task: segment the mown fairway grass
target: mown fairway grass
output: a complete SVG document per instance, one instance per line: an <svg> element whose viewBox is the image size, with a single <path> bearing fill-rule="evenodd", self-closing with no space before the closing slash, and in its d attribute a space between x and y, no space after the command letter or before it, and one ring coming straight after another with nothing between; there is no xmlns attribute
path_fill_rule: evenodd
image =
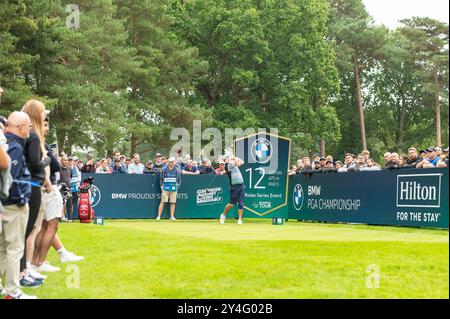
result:
<svg viewBox="0 0 450 319"><path fill-rule="evenodd" d="M61 272L48 274L45 285L37 289L25 289L29 293L35 294L40 298L449 298L449 235L447 230L431 230L353 225L312 224L291 221L279 226L272 226L270 220L246 220L244 225L238 225L231 219L224 225L220 225L217 220L179 220L174 222L147 220L106 220L105 225L61 224L59 234L67 249L85 256L85 260L77 264L79 273L79 288L67 287L67 283L73 284L75 275L73 265L59 264L57 254L52 250L49 255L50 262L61 267ZM367 267L374 263L380 270L379 289L366 288Z"/></svg>

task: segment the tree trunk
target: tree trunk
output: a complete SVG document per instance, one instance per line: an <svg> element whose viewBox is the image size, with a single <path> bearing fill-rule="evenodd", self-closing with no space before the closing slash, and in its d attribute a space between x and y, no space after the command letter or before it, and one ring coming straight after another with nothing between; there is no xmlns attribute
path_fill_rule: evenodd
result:
<svg viewBox="0 0 450 319"><path fill-rule="evenodd" d="M136 153L137 145L137 139L134 133L132 133L131 136L131 151L130 158Z"/></svg>
<svg viewBox="0 0 450 319"><path fill-rule="evenodd" d="M325 153L325 141L324 139L320 139L320 155L321 157L325 157L326 156Z"/></svg>
<svg viewBox="0 0 450 319"><path fill-rule="evenodd" d="M405 111L403 107L400 110L399 118L399 122L397 138L397 150L399 154L402 152L403 141L404 137L405 118Z"/></svg>
<svg viewBox="0 0 450 319"><path fill-rule="evenodd" d="M60 155L63 151L67 153L65 149L64 148L65 134L61 133L57 134L57 142L59 154L57 155Z"/></svg>
<svg viewBox="0 0 450 319"><path fill-rule="evenodd" d="M436 121L436 146L442 147L441 132L441 118L440 101L439 96L440 98L439 91L439 82L438 71L436 67L434 71L435 92L435 101Z"/></svg>
<svg viewBox="0 0 450 319"><path fill-rule="evenodd" d="M365 129L365 125L363 109L361 95L360 83L359 72L359 65L356 57L353 57L354 69L354 75L356 86L357 99L358 105L358 109L360 124L360 128L361 142L362 150L366 150L367 149L366 136Z"/></svg>

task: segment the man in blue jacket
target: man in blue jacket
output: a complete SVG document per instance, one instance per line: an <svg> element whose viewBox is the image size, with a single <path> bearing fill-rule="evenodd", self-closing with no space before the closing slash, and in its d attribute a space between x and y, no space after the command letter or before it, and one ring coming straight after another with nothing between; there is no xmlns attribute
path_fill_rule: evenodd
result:
<svg viewBox="0 0 450 319"><path fill-rule="evenodd" d="M5 136L9 145L8 154L11 160L11 174L13 179L13 183L9 191L9 197L1 202L5 208L2 217L2 232L0 236L0 274L5 274L5 287L6 299L36 299L36 296L29 296L23 293L20 289L20 261L24 251L25 232L29 213L28 202L31 194L30 175L26 165L23 150L26 138L28 138L31 126L31 122L29 116L23 112L13 112L8 118L8 124Z"/></svg>
<svg viewBox="0 0 450 319"><path fill-rule="evenodd" d="M176 220L175 216L175 207L177 196L177 191L180 184L180 171L175 165L175 157L170 157L166 166L163 167L160 176L160 182L162 194L161 195L161 200L158 212L157 220L160 220L164 207L166 202L170 202L170 220Z"/></svg>

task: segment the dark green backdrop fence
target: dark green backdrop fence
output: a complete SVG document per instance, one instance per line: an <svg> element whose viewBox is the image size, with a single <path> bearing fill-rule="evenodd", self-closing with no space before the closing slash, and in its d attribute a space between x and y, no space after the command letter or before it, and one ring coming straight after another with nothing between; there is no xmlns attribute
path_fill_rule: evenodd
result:
<svg viewBox="0 0 450 319"><path fill-rule="evenodd" d="M449 222L448 168L444 169L420 169L390 170L370 172L328 173L307 176L301 175L291 176L289 188L290 199L289 218L302 220L369 224L448 228Z"/></svg>
<svg viewBox="0 0 450 319"><path fill-rule="evenodd" d="M448 228L449 222L448 169L417 169L413 170L395 170L391 171L315 174L310 176L298 175L289 177L288 199L289 215L284 216L283 212L273 212L262 217L282 216L290 219L331 222L360 223L379 225L391 225ZM96 189L94 201L96 215L106 218L155 218L160 200L159 176L145 175L94 174ZM218 218L229 198L229 185L227 176L191 176L183 175L176 208L176 218ZM260 217L246 210L245 217ZM164 215L167 216L167 207Z"/></svg>

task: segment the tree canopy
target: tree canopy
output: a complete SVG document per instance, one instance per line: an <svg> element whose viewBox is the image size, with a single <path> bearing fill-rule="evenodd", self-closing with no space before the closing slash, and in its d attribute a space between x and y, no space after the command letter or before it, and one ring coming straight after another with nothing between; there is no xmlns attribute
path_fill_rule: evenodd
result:
<svg viewBox="0 0 450 319"><path fill-rule="evenodd" d="M347 151L356 153L367 147L377 158L386 150L404 152L411 146L448 145L448 24L428 18L413 17L402 21L398 29L391 30L373 23L361 0L141 0L81 0L77 3L79 11L74 12L64 0L0 0L0 84L5 91L0 103L2 116L20 108L28 98L35 97L44 101L50 112L52 138L59 143L59 149L71 153L75 147L93 148L100 157L117 149L127 153L167 150L176 142L169 139L172 128L182 127L192 130L193 120L202 120L202 128L215 127L223 132L227 128L277 128L280 134L293 138L296 155L310 155L316 152L335 154L338 159ZM68 25L68 17L79 13L79 28Z"/></svg>

